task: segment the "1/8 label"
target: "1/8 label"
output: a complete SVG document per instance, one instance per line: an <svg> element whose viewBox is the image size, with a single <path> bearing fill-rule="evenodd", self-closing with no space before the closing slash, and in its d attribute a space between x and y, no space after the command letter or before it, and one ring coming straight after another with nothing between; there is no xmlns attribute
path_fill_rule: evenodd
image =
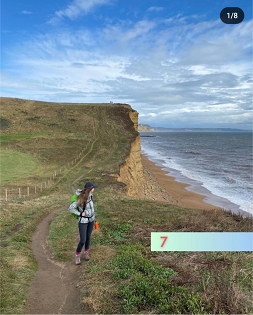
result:
<svg viewBox="0 0 253 315"><path fill-rule="evenodd" d="M227 7L223 9L220 14L220 19L226 24L238 24L242 22L244 18L244 14L243 10L237 7Z"/></svg>

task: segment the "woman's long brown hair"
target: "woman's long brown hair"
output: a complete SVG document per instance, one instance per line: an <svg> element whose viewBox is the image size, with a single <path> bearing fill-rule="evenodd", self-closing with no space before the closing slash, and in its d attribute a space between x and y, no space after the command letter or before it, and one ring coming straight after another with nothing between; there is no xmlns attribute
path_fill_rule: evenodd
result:
<svg viewBox="0 0 253 315"><path fill-rule="evenodd" d="M79 206L81 206L84 210L86 207L86 206L90 191L94 188L88 187L90 188L84 188L80 194L78 198L78 202Z"/></svg>

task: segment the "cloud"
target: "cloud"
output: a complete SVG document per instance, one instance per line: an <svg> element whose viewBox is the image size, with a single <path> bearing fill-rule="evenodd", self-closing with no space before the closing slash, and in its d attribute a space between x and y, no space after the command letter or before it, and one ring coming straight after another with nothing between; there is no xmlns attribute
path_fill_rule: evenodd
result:
<svg viewBox="0 0 253 315"><path fill-rule="evenodd" d="M49 24L56 24L64 18L66 17L72 20L73 20L81 16L93 11L96 8L103 5L109 5L111 2L111 0L73 0L65 9L58 11L55 12L55 16L48 21Z"/></svg>
<svg viewBox="0 0 253 315"><path fill-rule="evenodd" d="M209 21L196 21L186 25L185 21L179 21L179 16L174 16L169 25L162 20L143 19L136 22L131 20L117 20L92 31L87 29L71 30L55 30L44 35L40 35L21 43L14 51L8 51L10 57L8 67L13 66L12 76L4 75L5 89L3 95L11 93L17 97L30 98L48 101L90 102L104 102L109 101L130 103L140 114L140 122L156 126L197 125L225 126L250 128L252 111L252 63L250 50L252 44L250 40L252 20L246 21L241 25L222 25L219 20ZM240 41L234 41L231 47L231 38L240 38Z"/></svg>
<svg viewBox="0 0 253 315"><path fill-rule="evenodd" d="M132 23L124 24L126 23L121 23L114 25L109 24L106 27L103 31L104 36L109 40L113 40L120 43L128 43L128 42L133 40L140 36L145 35L152 29L156 26L155 22L147 20L141 20L136 23Z"/></svg>
<svg viewBox="0 0 253 315"><path fill-rule="evenodd" d="M29 14L27 15L32 14L34 13L32 12L28 11L24 10L20 12L23 14Z"/></svg>
<svg viewBox="0 0 253 315"><path fill-rule="evenodd" d="M148 7L150 8L146 11L152 12L156 11L157 12L161 11L165 8L161 7L157 7L153 6L154 7Z"/></svg>

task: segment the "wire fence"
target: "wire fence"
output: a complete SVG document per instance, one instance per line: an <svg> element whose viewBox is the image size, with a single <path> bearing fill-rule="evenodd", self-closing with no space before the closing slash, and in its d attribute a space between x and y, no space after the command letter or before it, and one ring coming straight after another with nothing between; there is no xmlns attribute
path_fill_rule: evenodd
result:
<svg viewBox="0 0 253 315"><path fill-rule="evenodd" d="M48 189L53 186L55 182L65 175L68 170L69 170L76 164L81 160L85 152L89 145L91 140L90 140L84 149L71 161L67 164L55 170L52 174L52 175L45 179L41 182L39 183L22 186L23 185L17 185L19 186L14 185L3 187L1 187L0 201L9 201L15 198L26 198L30 197L35 196L41 193L45 190Z"/></svg>
<svg viewBox="0 0 253 315"><path fill-rule="evenodd" d="M30 197L35 197L40 194L44 191L49 189L76 165L84 156L84 154L91 142L91 141L95 139L96 131L94 119L93 120L93 133L94 135L83 149L73 160L69 162L65 165L58 168L53 171L51 176L44 178L44 180L39 183L27 185L16 185L14 184L6 186L2 186L0 190L0 201L3 202L3 201L7 202L18 198L22 200L32 198Z"/></svg>

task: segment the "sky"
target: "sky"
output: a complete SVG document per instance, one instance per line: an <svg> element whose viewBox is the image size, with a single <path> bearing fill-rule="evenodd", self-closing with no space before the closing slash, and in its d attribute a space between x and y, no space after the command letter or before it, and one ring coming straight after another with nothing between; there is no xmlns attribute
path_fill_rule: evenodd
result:
<svg viewBox="0 0 253 315"><path fill-rule="evenodd" d="M55 102L92 103L96 102L101 103L117 102L130 104L139 114L139 122L155 127L182 128L229 128L252 129L252 64L252 34L252 0L200 0L191 1L187 0L144 0L135 1L131 0L1 0L1 96ZM225 24L220 19L220 11L226 7L239 7L245 12L244 20L238 24Z"/></svg>

